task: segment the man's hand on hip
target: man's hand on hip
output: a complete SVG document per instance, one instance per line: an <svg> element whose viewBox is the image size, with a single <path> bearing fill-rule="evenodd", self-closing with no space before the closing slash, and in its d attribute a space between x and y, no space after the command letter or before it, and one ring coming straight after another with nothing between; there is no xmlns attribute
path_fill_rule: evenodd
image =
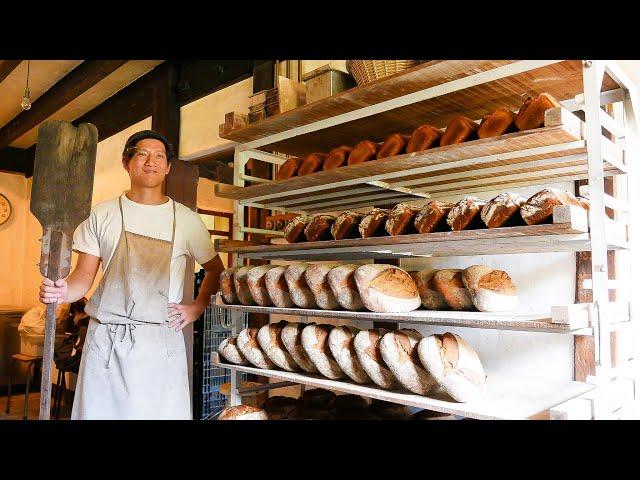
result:
<svg viewBox="0 0 640 480"><path fill-rule="evenodd" d="M179 331L199 318L204 311L206 307L195 302L187 305L171 303L168 304L168 314L169 322L168 327Z"/></svg>

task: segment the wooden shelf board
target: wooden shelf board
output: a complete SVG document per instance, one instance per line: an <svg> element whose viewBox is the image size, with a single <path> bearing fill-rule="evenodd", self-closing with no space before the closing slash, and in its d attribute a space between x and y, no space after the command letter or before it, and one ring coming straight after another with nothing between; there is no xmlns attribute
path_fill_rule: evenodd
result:
<svg viewBox="0 0 640 480"><path fill-rule="evenodd" d="M454 402L448 395L441 391L435 392L429 397L413 394L403 390L389 391L370 386L365 386L346 381L337 381L315 375L265 369L221 363L217 352L213 352L211 358L212 364L216 366L258 375L362 396L476 419L526 419L571 399L593 390L594 386L585 383L554 381L537 378L510 377L500 374L488 372L486 395L479 401L467 403Z"/></svg>

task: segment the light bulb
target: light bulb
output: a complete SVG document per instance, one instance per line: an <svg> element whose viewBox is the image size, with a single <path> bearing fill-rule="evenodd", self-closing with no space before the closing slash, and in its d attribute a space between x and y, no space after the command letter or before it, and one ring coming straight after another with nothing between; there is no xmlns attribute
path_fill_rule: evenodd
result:
<svg viewBox="0 0 640 480"><path fill-rule="evenodd" d="M28 96L24 96L21 103L21 108L24 110L28 110L31 108L31 104L30 100Z"/></svg>

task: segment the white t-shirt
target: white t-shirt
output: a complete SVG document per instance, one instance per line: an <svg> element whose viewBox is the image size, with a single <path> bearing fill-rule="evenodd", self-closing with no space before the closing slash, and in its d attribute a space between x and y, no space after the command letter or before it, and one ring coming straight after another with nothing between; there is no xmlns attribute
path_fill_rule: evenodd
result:
<svg viewBox="0 0 640 480"><path fill-rule="evenodd" d="M176 229L170 269L169 303L178 303L182 302L185 269L187 256L193 256L199 264L204 264L216 256L210 234L199 215L180 203L176 201ZM101 258L103 271L106 269L115 251L121 234L122 224L118 201L118 197L95 205L92 209L90 216L76 229L73 241L73 250L90 254ZM121 195L125 229L130 232L168 241L171 241L173 214L173 199L161 205L147 205L134 202L124 194Z"/></svg>

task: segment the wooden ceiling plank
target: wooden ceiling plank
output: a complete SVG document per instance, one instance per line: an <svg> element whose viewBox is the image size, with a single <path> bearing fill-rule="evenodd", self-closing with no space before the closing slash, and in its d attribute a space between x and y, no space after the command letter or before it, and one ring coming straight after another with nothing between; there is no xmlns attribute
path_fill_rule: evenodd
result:
<svg viewBox="0 0 640 480"><path fill-rule="evenodd" d="M11 74L11 73L23 60L4 60L0 62L0 84L7 77Z"/></svg>

